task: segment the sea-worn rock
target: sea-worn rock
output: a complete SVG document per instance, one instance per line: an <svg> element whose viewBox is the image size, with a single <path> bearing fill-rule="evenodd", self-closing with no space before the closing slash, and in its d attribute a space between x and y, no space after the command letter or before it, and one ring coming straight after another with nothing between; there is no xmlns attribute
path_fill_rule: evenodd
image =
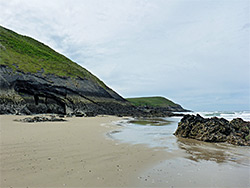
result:
<svg viewBox="0 0 250 188"><path fill-rule="evenodd" d="M16 120L14 121L26 122L30 123L37 122L47 122L47 121L51 122L62 121L67 121L61 118L57 118L57 117L53 115L49 117L42 116L38 116L23 118L25 119Z"/></svg>
<svg viewBox="0 0 250 188"><path fill-rule="evenodd" d="M225 142L236 145L250 146L250 137L249 133L250 127L250 122L245 121L240 118L233 119L231 122L223 118L219 118L215 117L211 118L204 118L199 115L184 115L184 116L179 123L176 132L173 134L178 137L189 138L207 142Z"/></svg>

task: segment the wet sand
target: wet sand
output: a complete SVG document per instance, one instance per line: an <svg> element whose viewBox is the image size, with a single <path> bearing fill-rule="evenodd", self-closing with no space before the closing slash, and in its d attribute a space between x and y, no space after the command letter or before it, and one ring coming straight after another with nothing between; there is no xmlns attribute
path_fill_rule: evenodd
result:
<svg viewBox="0 0 250 188"><path fill-rule="evenodd" d="M165 148L152 148L139 144L134 145L119 142L108 137L109 133L123 128L111 123L115 121L121 120L121 118L108 116L88 118L66 118L67 122L51 122L25 123L13 121L15 119L23 119L24 116L5 116L0 116L0 187L94 187L250 187L250 180L249 147L244 147L230 146L226 144L219 144L205 143L193 140L181 139L177 139L178 149L169 151Z"/></svg>
<svg viewBox="0 0 250 188"><path fill-rule="evenodd" d="M116 139L126 143L144 143L153 148L158 147L158 150L168 152L166 160L159 160L156 164L141 172L139 178L140 182L137 186L142 187L206 187L250 187L250 147L235 146L227 143L213 143L203 142L192 139L177 138L173 134L177 127L178 118L167 118L163 121L154 118L153 123L148 123L153 119L148 119L147 121L139 119L139 121L135 120L128 126L129 121L123 125L126 127L121 133L116 133L112 136Z"/></svg>
<svg viewBox="0 0 250 188"><path fill-rule="evenodd" d="M159 161L158 164L145 170L141 174L139 178L141 179L140 186L143 187L192 187L201 188L206 187L219 188L223 187L224 188L250 188L250 154L249 147L243 147L226 144L205 143L189 139L178 139L179 149L185 153L181 157L176 155L175 158L162 161Z"/></svg>
<svg viewBox="0 0 250 188"><path fill-rule="evenodd" d="M91 187L133 187L139 183L138 174L145 169L158 161L167 157L165 152L157 152L142 145L136 145L122 144L107 137L106 133L118 128L110 123L120 119L116 117L73 118L66 118L68 122L47 122L31 123L15 122L14 119L23 119L24 116L1 115L0 118L0 134L1 138L0 147L0 158L1 162L0 167L0 187Z"/></svg>

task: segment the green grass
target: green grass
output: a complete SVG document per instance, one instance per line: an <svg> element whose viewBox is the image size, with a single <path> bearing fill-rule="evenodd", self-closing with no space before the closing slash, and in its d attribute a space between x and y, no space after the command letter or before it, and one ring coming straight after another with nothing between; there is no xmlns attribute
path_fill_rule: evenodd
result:
<svg viewBox="0 0 250 188"><path fill-rule="evenodd" d="M33 39L29 37L20 35L12 31L0 26L0 65L4 65L9 67L14 71L18 70L27 73L35 73L42 70L44 71L44 76L51 74L63 77L68 77L75 78L79 77L95 81L102 87L106 88L105 84L92 74L88 71L76 63L72 61L66 57L58 53L46 45Z"/></svg>
<svg viewBox="0 0 250 188"><path fill-rule="evenodd" d="M176 104L170 100L167 99L163 97L142 97L138 98L129 98L125 99L127 100L131 103L136 106L140 106L157 107L164 107L173 106L177 106L177 104Z"/></svg>

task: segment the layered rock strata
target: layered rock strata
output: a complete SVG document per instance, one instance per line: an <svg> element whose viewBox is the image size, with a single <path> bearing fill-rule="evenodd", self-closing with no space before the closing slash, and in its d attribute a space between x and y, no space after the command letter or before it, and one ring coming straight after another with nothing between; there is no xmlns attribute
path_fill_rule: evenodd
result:
<svg viewBox="0 0 250 188"><path fill-rule="evenodd" d="M124 99L116 93L107 87L105 89L92 80L84 79L80 78L72 79L68 77L61 77L53 75L44 75L41 73L24 73L20 71L15 71L5 66L0 66L0 114L28 114L51 113L61 114L82 113L109 114L124 114L128 111L131 111L131 105Z"/></svg>

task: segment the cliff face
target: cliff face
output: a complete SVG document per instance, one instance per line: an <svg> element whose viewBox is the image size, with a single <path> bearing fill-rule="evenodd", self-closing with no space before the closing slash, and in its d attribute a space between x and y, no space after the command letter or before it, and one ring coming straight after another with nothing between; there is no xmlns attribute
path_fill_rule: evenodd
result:
<svg viewBox="0 0 250 188"><path fill-rule="evenodd" d="M166 99L147 99L147 101L153 102L154 106L142 105L142 106L129 102L120 96L87 70L71 60L55 51L49 47L29 37L20 35L12 31L0 26L0 114L34 114L45 113L68 114L85 114L89 116L100 114L118 115L141 116L149 117L158 116L162 117L172 115L171 111L186 111L182 107ZM162 107L161 104L168 105Z"/></svg>
<svg viewBox="0 0 250 188"><path fill-rule="evenodd" d="M22 113L26 114L43 113L60 113L64 114L71 113L102 114L123 114L131 108L130 104L115 92L109 88L101 81L85 69L43 44L28 37L22 36L0 26L0 114L17 114Z"/></svg>
<svg viewBox="0 0 250 188"><path fill-rule="evenodd" d="M82 113L107 114L119 114L131 107L130 104L116 93L107 87L105 89L93 81L91 80L79 78L73 79L66 77L60 77L53 75L48 75L44 76L40 73L33 74L29 73L24 73L17 70L15 71L5 66L0 66L0 113L3 114L9 113L14 114L23 113L27 114L38 113L60 113L64 114L81 112Z"/></svg>

